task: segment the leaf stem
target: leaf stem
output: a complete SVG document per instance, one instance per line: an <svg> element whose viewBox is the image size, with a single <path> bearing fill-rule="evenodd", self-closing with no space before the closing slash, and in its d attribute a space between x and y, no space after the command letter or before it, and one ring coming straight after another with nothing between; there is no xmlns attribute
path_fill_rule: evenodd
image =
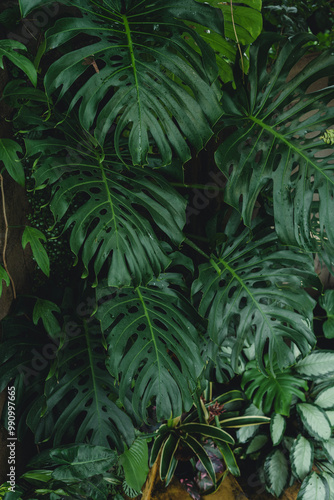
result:
<svg viewBox="0 0 334 500"><path fill-rule="evenodd" d="M6 258L6 253L8 237L9 228L6 211L5 196L4 190L3 177L1 173L0 175L1 192L2 198L2 206L5 225L5 234L4 241L3 250L2 254L4 267L9 277L11 283L13 295L14 299L16 299L16 293L15 284L13 279L8 269Z"/></svg>

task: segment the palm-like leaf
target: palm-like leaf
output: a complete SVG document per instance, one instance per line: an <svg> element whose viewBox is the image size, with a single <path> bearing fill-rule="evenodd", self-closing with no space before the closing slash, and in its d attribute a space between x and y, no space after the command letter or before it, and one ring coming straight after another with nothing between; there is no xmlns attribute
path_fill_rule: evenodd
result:
<svg viewBox="0 0 334 500"><path fill-rule="evenodd" d="M107 366L112 375L120 380L120 394L121 400L134 380L133 406L136 412L145 416L147 407L152 399L156 399L157 416L158 420L181 414L184 409L189 410L192 404L192 395L197 379L204 367L200 355L200 341L197 331L190 321L196 321L196 313L191 307L176 291L169 287L165 278L151 283L146 287L128 288L124 287L119 291L108 288L98 288L98 300L103 302L98 309L97 316L101 323L102 329L107 335L107 342L109 346L109 358Z"/></svg>
<svg viewBox="0 0 334 500"><path fill-rule="evenodd" d="M222 114L218 102L220 91L215 82L218 74L214 52L192 29L182 22L182 18L214 27L216 31L223 34L223 17L220 10L189 0L155 0L148 2L137 0L121 3L104 1L99 4L90 0L76 0L69 3L82 9L83 17L58 20L53 28L47 31L47 48L51 49L59 46L79 35L94 37L94 42L68 52L51 65L45 77L45 83L48 95L60 88L60 98L69 91L71 86L83 75L84 83L72 98L69 110L80 101L79 115L82 126L89 131L96 117L96 137L102 145L111 126L116 125L114 140L117 152L121 156L120 139L125 130L129 133L129 147L134 165L145 165L151 144L158 149L165 165L171 161L173 149L183 162L190 158L190 150L185 137L199 151L212 134L211 127ZM189 46L182 36L185 31L194 39L202 55ZM94 63L94 70L90 70L90 63ZM23 5L29 3L22 0Z"/></svg>
<svg viewBox="0 0 334 500"><path fill-rule="evenodd" d="M278 245L277 237L270 227L270 220L254 223L252 240L248 229L238 234L232 219L226 230L227 241L218 250L217 255L207 263L200 266L200 274L193 286L193 295L199 294L200 300L199 313L208 316L210 337L220 346L226 338L236 336L232 351L232 367L238 371L238 358L246 340L255 344L257 360L264 373L263 354L267 347L272 371L275 358L280 369L295 360L290 343L296 344L305 356L315 342L315 338L310 328L312 310L315 303L303 289L309 283L314 283L313 261L310 256L290 250L286 250Z"/></svg>
<svg viewBox="0 0 334 500"><path fill-rule="evenodd" d="M118 397L118 391L115 385L115 380L105 369L106 353L101 344L101 333L99 327L95 324L83 321L82 325L77 324L77 333L68 338L57 356L57 369L55 374L45 382L45 401L43 409L36 404L29 412L27 420L35 435L35 439L44 439L52 437L55 446L59 445L70 430L75 436L75 442L82 443L88 440L90 444L108 447L112 444L123 450L122 436L129 446L134 439L134 428L130 417L132 413L130 400L125 396L123 400L127 413L123 412L115 403ZM52 436L43 436L43 430L40 426L44 419L52 419L55 414Z"/></svg>
<svg viewBox="0 0 334 500"><path fill-rule="evenodd" d="M270 72L266 69L268 52L275 38L268 34L260 37L251 49L250 73L243 91L229 95L225 93L224 105L226 113L226 124L233 124L238 128L216 152L216 163L228 178L225 200L241 212L246 225L250 225L255 202L260 192L268 183L272 183L272 191L276 230L283 242L309 248L319 247L319 241L333 249L334 237L332 218L334 211L333 189L334 185L333 163L329 156L333 151L321 138L326 129L333 123L334 111L331 101L334 97L333 86L320 91L308 93L308 87L321 77L333 74L334 58L331 53L324 53L307 65L305 69L287 81L289 71L305 52L303 45L311 39L309 35L301 34L291 38L284 45Z"/></svg>
<svg viewBox="0 0 334 500"><path fill-rule="evenodd" d="M96 277L109 256L108 285L117 287L125 285L145 283L165 269L171 260L165 253L163 245L156 235L151 220L175 243L179 243L183 240L182 229L185 223L185 212L186 202L156 171L133 167L129 170L113 156L106 156L95 147L87 142L88 147L69 142L52 139L43 140L26 140L26 146L30 155L42 154L35 176L37 186L52 185L54 194L50 206L56 220L60 220L70 212L64 229L71 227L70 247L77 257L82 249L81 257L88 274L89 263L93 263ZM76 201L78 209L72 209Z"/></svg>
<svg viewBox="0 0 334 500"><path fill-rule="evenodd" d="M305 401L305 392L308 388L307 381L295 376L291 370L287 369L281 373L277 371L274 376L268 369L267 377L257 369L256 362L252 360L247 366L242 381L242 388L248 387L245 392L247 397L259 408L265 413L269 415L272 406L276 414L289 416L292 396L297 396L300 400Z"/></svg>

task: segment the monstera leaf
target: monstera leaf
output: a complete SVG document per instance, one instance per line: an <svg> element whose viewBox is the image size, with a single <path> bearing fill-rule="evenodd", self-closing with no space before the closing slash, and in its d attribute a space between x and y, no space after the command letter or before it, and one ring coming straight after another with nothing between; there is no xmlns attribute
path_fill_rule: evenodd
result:
<svg viewBox="0 0 334 500"><path fill-rule="evenodd" d="M127 393L124 397L124 403L127 414L117 406L118 392L114 379L105 369L106 353L101 344L101 334L98 324L83 320L81 324L78 322L57 354L57 367L54 374L46 381L44 393L45 397L30 410L27 419L27 423L34 432L36 440L45 440L52 437L54 446L61 444L70 429L76 437L74 442L81 443L88 442L93 445L109 447L111 443L122 451L123 447L122 437L129 446L134 439L134 428L129 415L133 414ZM44 435L43 420L50 420L56 415L51 435Z"/></svg>
<svg viewBox="0 0 334 500"><path fill-rule="evenodd" d="M194 282L192 291L194 302L200 300L199 313L208 317L210 337L220 346L226 338L235 337L231 358L232 366L237 372L239 355L246 341L255 344L256 359L261 370L266 374L263 359L264 351L268 349L270 371L274 373L273 363L276 361L280 370L294 362L293 344L297 345L305 356L316 341L311 329L311 313L315 303L302 288L308 283L312 283L314 275L312 258L307 255L280 247L275 233L271 228L271 221L261 220L254 223L252 229L253 239L247 229L238 234L237 227L239 221L237 216L237 220L231 218L226 230L226 242L217 249L217 253L205 264L200 265L199 278Z"/></svg>
<svg viewBox="0 0 334 500"><path fill-rule="evenodd" d="M272 406L276 414L289 416L291 403L293 395L305 402L305 392L308 388L307 382L293 375L291 369L286 369L281 374L278 370L274 375L268 370L267 376L257 370L256 361L252 361L247 364L245 372L242 379L242 386L243 390L247 386L245 393L248 398L259 408L266 414L269 414Z"/></svg>
<svg viewBox="0 0 334 500"><path fill-rule="evenodd" d="M330 53L325 53L310 62L303 71L294 76L288 73L305 52L304 44L312 38L306 34L300 34L288 39L282 48L273 67L267 71L267 56L273 42L281 39L265 33L251 47L250 73L243 89L231 94L224 93L225 125L234 125L236 129L220 147L216 154L217 165L229 179L224 200L240 211L246 224L250 226L254 205L263 187L270 188L269 196L272 200L275 219L275 228L283 242L312 249L321 247L320 240L327 248L327 252L333 252L334 234L332 219L334 208L333 188L334 184L333 161L330 157L333 151L324 139L326 130L333 123L334 111L333 100L334 95L333 86L313 93L311 85L321 77L333 74L334 56Z"/></svg>
<svg viewBox="0 0 334 500"><path fill-rule="evenodd" d="M30 155L41 155L37 168L34 174L37 186L42 187L49 183L53 188L53 195L50 206L57 222L67 215L65 229L71 227L70 247L77 257L82 250L81 258L88 274L89 263L93 263L96 277L109 257L108 285L119 287L125 285L145 283L165 269L171 260L166 254L162 243L155 234L156 228L160 228L176 245L183 240L182 229L185 223L185 214L186 202L163 178L159 173L151 169L147 170L137 167L125 168L115 155L108 155L93 144L89 144L89 135L86 144L77 144L50 138L43 140L26 140L26 147Z"/></svg>
<svg viewBox="0 0 334 500"><path fill-rule="evenodd" d="M182 414L184 410L189 410L192 405L192 392L196 386L197 378L205 366L200 356L200 340L197 332L190 320L199 321L194 310L176 291L170 288L166 276L150 283L147 287L140 286L136 288L124 287L120 290L100 287L97 289L98 307L97 315L107 339L109 358L107 364L110 373L120 381L120 397L122 401L133 381L135 380L132 403L136 412L146 417L146 410L151 400L155 400L158 421Z"/></svg>
<svg viewBox="0 0 334 500"><path fill-rule="evenodd" d="M87 130L96 125L95 135L99 142L103 143L110 128L115 126L114 141L117 152L121 156L120 140L122 135L127 134L129 147L134 165L146 165L148 152L159 152L165 164L170 163L173 151L185 162L190 158L190 150L187 139L197 151L203 147L212 134L211 127L222 113L219 104L220 90L216 81L218 72L213 51L182 19L209 25L223 36L224 30L222 12L207 5L203 5L192 0L155 0L148 2L137 0L123 2L103 0L99 3L89 0L63 1L82 10L82 18L59 19L46 35L47 49L54 49L80 35L82 41L52 64L45 77L45 86L49 95L60 89L59 98L68 93L71 97L70 110L79 103L79 115L82 126ZM189 47L181 35L185 32L194 39L202 54ZM21 7L25 13L30 10L27 0L21 0ZM81 82L75 93L71 94L73 83ZM49 2L34 2L35 7Z"/></svg>

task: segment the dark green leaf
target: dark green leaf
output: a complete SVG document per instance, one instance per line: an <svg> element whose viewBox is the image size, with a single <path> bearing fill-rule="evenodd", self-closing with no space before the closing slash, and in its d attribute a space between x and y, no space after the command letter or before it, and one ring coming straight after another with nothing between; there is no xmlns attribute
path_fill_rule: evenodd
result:
<svg viewBox="0 0 334 500"><path fill-rule="evenodd" d="M113 450L99 446L93 446L86 444L81 444L76 446L54 449L50 451L50 457L54 464L61 465L55 469L52 475L54 479L66 482L75 479L84 479L99 474L101 474L112 468L117 462L117 453Z"/></svg>
<svg viewBox="0 0 334 500"><path fill-rule="evenodd" d="M326 338L334 338L334 290L326 290L323 296L321 296L319 302L322 308L326 310L327 316L327 320L323 324L323 330Z"/></svg>
<svg viewBox="0 0 334 500"><path fill-rule="evenodd" d="M239 222L236 218L226 227L227 242L217 249L217 254L206 264L200 265L199 278L194 282L192 292L194 299L201 300L199 308L200 314L208 317L209 323L208 331L213 341L220 345L228 338L230 343L233 338L232 357L231 361L233 370L238 371L239 356L246 340L250 343L254 343L257 361L260 369L266 374L263 362L263 354L267 343L271 371L276 360L280 370L295 361L293 349L287 344L292 341L306 355L316 340L311 329L312 311L314 302L303 288L308 283L314 283L313 261L310 255L284 249L278 245L276 233L270 227L270 221L253 222L252 239L247 229L238 234L237 227Z"/></svg>
<svg viewBox="0 0 334 500"><path fill-rule="evenodd" d="M180 438L174 433L170 433L165 442L162 451L160 463L160 476L161 480L165 479L173 463L173 459L179 443Z"/></svg>
<svg viewBox="0 0 334 500"><path fill-rule="evenodd" d="M35 304L33 311L33 321L36 326L38 323L39 319L42 319L43 324L48 334L52 337L56 337L60 332L61 328L56 318L52 312L56 312L60 313L60 308L54 303L50 301L44 299L38 298Z"/></svg>
<svg viewBox="0 0 334 500"><path fill-rule="evenodd" d="M191 0L183 0L182 4L174 0L153 0L149 3L137 0L127 9L103 0L103 17L94 3L80 2L85 14L82 18L59 19L46 33L47 49L58 47L78 35L87 35L94 38L94 42L81 48L67 52L50 66L45 77L45 85L49 96L59 88L61 98L81 76L83 83L72 99L69 110L79 103L79 116L81 124L88 131L96 121L95 137L103 144L110 128L115 125L114 143L118 155L122 157L121 138L128 135L128 144L134 166L147 164L147 156L151 147L158 150L164 164L170 164L173 150L184 163L190 158L190 150L185 137L198 151L203 147L212 134L211 126L217 121L221 114L219 103L220 91L215 81L218 73L213 50L188 26L176 17L201 23L211 18L210 24L220 24L215 13L219 11ZM185 32L195 39L201 54L192 49L181 36ZM94 60L95 71L90 77L88 70ZM102 101L104 106L97 112Z"/></svg>
<svg viewBox="0 0 334 500"><path fill-rule="evenodd" d="M200 344L198 334L191 322L197 318L195 311L177 292L170 288L167 281L158 279L146 287L129 288L125 287L118 291L114 289L99 287L97 293L98 302L102 302L96 315L101 322L102 330L106 333L109 350L108 370L120 381L120 395L122 399L131 385L131 381L135 381L133 399L133 406L136 412L146 417L147 407L152 399L156 399L157 415L158 421L180 415L191 408L193 402L191 394L195 387L197 378L204 367L200 355Z"/></svg>
<svg viewBox="0 0 334 500"><path fill-rule="evenodd" d="M252 46L250 52L250 72L244 88L230 95L224 92L225 125L232 125L237 129L220 147L216 154L217 165L229 179L224 197L225 201L240 211L246 225L251 225L254 205L261 190L266 186L272 186L273 208L275 216L275 229L284 243L315 250L325 246L328 253L334 252L334 233L331 215L334 210L334 199L331 194L334 186L333 166L330 159L333 151L319 138L333 122L334 108L330 103L334 95L332 86L316 92L308 92L309 86L320 78L333 73L334 57L332 53L322 53L293 78L287 79L290 70L306 51L305 44L314 38L307 34L301 34L288 38L270 72L267 71L267 57L271 46L279 37L264 33Z"/></svg>
<svg viewBox="0 0 334 500"><path fill-rule="evenodd" d="M1 265L0 268L0 298L2 294L2 290L3 282L4 280L7 287L10 286L10 279L7 273L3 267Z"/></svg>
<svg viewBox="0 0 334 500"><path fill-rule="evenodd" d="M50 206L57 222L67 215L65 229L71 227L70 247L76 256L80 254L86 270L84 276L89 273L89 265L93 263L97 283L97 277L107 260L108 270L108 285L119 287L132 284L146 283L166 268L171 260L166 254L162 243L155 234L160 228L175 244L180 244L183 239L182 230L186 220L185 215L186 202L157 172L132 166L131 171L127 169L112 155L107 155L98 148L87 134L85 143L81 143L79 155L78 146L73 140L67 142L50 138L38 141L27 140L26 145L29 156L43 152L34 175L37 186L52 185L54 192Z"/></svg>
<svg viewBox="0 0 334 500"><path fill-rule="evenodd" d="M186 434L183 438L182 441L186 443L189 448L195 453L198 460L200 460L203 466L214 484L216 481L214 468L210 458L207 453L205 449L200 442L190 435Z"/></svg>
<svg viewBox="0 0 334 500"><path fill-rule="evenodd" d="M208 437L214 440L221 441L232 444L234 444L234 440L233 437L222 429L211 425L198 423L188 423L180 426L179 428L182 432L194 434L198 434L205 437Z"/></svg>
<svg viewBox="0 0 334 500"><path fill-rule="evenodd" d="M19 184L24 187L25 179L23 167L17 153L22 153L22 149L17 142L10 139L0 139L0 161L3 162L5 168L10 176Z"/></svg>
<svg viewBox="0 0 334 500"><path fill-rule="evenodd" d="M276 369L274 375L267 369L267 376L260 372L255 361L252 361L247 364L246 370L242 379L242 388L248 387L245 392L247 397L266 414L270 413L273 408L277 414L289 416L291 403L293 395L305 402L305 392L308 388L307 382L293 375L290 369L285 369L282 373Z"/></svg>
<svg viewBox="0 0 334 500"><path fill-rule="evenodd" d="M42 232L35 228L26 225L22 237L22 245L24 250L26 246L29 242L32 252L34 259L35 257L36 262L42 271L48 277L50 273L50 264L48 255L41 242L42 241L46 242L46 237Z"/></svg>
<svg viewBox="0 0 334 500"><path fill-rule="evenodd" d="M17 52L17 50L22 50L27 51L27 48L21 43L16 40L10 39L0 39L0 68L4 69L3 57L7 57L10 61L22 70L28 77L33 85L36 87L37 83L37 72L32 62L24 56Z"/></svg>
<svg viewBox="0 0 334 500"><path fill-rule="evenodd" d="M240 476L240 471L238 465L237 465L235 457L230 447L227 443L219 442L220 443L216 443L218 448L221 452L227 468L234 476Z"/></svg>

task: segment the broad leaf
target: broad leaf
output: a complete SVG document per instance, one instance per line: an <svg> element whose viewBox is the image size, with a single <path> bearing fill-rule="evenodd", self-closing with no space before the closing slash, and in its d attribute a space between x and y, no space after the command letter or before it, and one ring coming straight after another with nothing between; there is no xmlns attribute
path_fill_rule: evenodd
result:
<svg viewBox="0 0 334 500"><path fill-rule="evenodd" d="M327 481L315 472L313 472L305 478L301 486L299 493L298 492L297 500L329 500L329 494L330 494L328 485Z"/></svg>
<svg viewBox="0 0 334 500"><path fill-rule="evenodd" d="M288 478L289 473L288 462L282 451L280 449L276 449L267 457L264 463L265 480L268 491L275 496L279 497L287 484Z"/></svg>
<svg viewBox="0 0 334 500"><path fill-rule="evenodd" d="M250 454L255 453L265 446L267 444L268 440L268 435L258 434L251 440L246 450L246 454Z"/></svg>
<svg viewBox="0 0 334 500"><path fill-rule="evenodd" d="M314 455L312 442L307 439L300 434L295 440L292 447L290 451L290 459L292 471L296 478L302 481L312 469Z"/></svg>
<svg viewBox="0 0 334 500"><path fill-rule="evenodd" d="M327 320L323 324L323 328L324 334L326 338L334 338L334 290L326 290L324 294L320 298L319 302L322 308L326 310L327 316Z"/></svg>
<svg viewBox="0 0 334 500"><path fill-rule="evenodd" d="M273 445L276 446L280 443L284 435L285 430L286 426L286 421L284 417L282 415L278 414L274 414L272 418L271 419L270 428L270 432Z"/></svg>
<svg viewBox="0 0 334 500"><path fill-rule="evenodd" d="M126 168L112 155L108 155L99 149L90 136L85 135L86 142L78 145L73 140L63 141L49 138L44 140L27 140L26 145L29 156L43 153L34 174L37 187L44 187L47 183L53 187L53 195L50 206L57 222L66 217L65 229L71 227L70 246L75 255L81 257L86 270L84 276L88 274L90 264L94 264L96 280L103 266L107 265L108 285L119 287L125 285L145 283L165 269L171 260L166 254L164 245L155 234L159 227L174 243L180 244L183 238L182 229L185 223L185 214L186 202L163 178L159 173L151 169L147 170L137 167ZM70 127L65 134L71 132Z"/></svg>
<svg viewBox="0 0 334 500"><path fill-rule="evenodd" d="M225 110L224 125L232 125L237 129L220 147L216 154L217 165L228 178L224 200L240 211L246 225L250 226L255 203L262 189L270 186L275 220L275 229L284 243L315 250L324 247L329 254L334 251L334 229L331 215L334 211L334 199L332 195L334 183L333 166L330 159L333 151L320 137L333 122L334 115L333 96L333 86L316 92L308 92L309 86L321 77L333 74L334 56L330 53L323 53L307 65L305 69L294 77L287 80L290 70L306 51L303 46L313 38L306 34L300 34L289 38L280 50L279 55L271 70L267 70L268 53L273 42L280 40L278 36L263 34L252 46L250 52L250 72L244 87L231 94L224 93L223 106Z"/></svg>
<svg viewBox="0 0 334 500"><path fill-rule="evenodd" d="M251 43L260 35L262 29L261 0L247 0L240 2L223 2L219 0L196 0L202 3L207 3L213 7L220 8L224 15L225 39L219 33L200 24L191 23L191 27L212 47L216 54L216 60L219 70L219 76L224 82L233 81L232 63L234 63L237 51L237 47L235 43L235 30L239 41L243 45ZM185 34L186 41L196 50L196 42ZM232 21L231 8L233 13L234 28ZM245 57L244 62L244 66L246 66L247 59Z"/></svg>
<svg viewBox="0 0 334 500"><path fill-rule="evenodd" d="M36 407L30 410L27 420L28 424L34 432L36 440L48 439L52 437L54 446L60 445L67 436L70 429L72 429L71 437L75 436L75 442L81 443L87 440L92 444L109 447L111 443L123 452L122 436L129 447L134 439L134 428L129 415L133 414L130 400L125 396L123 400L127 414L115 404L119 396L114 378L105 370L106 352L101 346L101 332L97 325L93 322L84 321L76 324L76 329L69 336L57 355L57 372L45 383L45 401L37 402ZM51 435L44 435L43 420L51 420L56 414Z"/></svg>
<svg viewBox="0 0 334 500"><path fill-rule="evenodd" d="M117 462L118 457L115 451L110 449L99 446L95 446L84 444L74 446L50 450L50 458L55 465L59 465L52 474L53 478L64 482L75 479L84 479L95 475L104 473L113 467Z"/></svg>
<svg viewBox="0 0 334 500"><path fill-rule="evenodd" d="M310 435L316 439L321 440L328 440L331 435L331 428L330 423L325 412L321 408L309 403L299 403L296 407L303 424L307 430Z"/></svg>
<svg viewBox="0 0 334 500"><path fill-rule="evenodd" d="M32 62L24 56L16 51L21 50L27 51L27 47L21 43L15 40L9 39L0 39L0 68L4 69L3 57L7 58L14 64L22 70L28 77L33 85L36 87L37 83L37 72Z"/></svg>
<svg viewBox="0 0 334 500"><path fill-rule="evenodd" d="M334 387L329 387L319 393L314 401L315 404L326 410L329 410L334 408Z"/></svg>
<svg viewBox="0 0 334 500"><path fill-rule="evenodd" d="M212 134L211 126L217 121L221 114L219 103L220 91L215 81L218 73L213 50L189 27L178 18L202 23L209 22L222 34L223 24L221 10L189 0L154 0L149 3L138 0L133 1L129 6L103 0L101 7L91 0L77 0L76 5L83 10L83 18L59 19L46 35L47 49L56 48L77 36L87 35L94 38L94 42L72 51L68 51L51 65L45 77L45 86L49 95L59 88L61 98L81 76L81 85L71 100L69 110L79 103L79 115L82 126L88 131L96 123L95 136L102 145L111 127L115 126L114 143L118 156L122 156L120 140L123 134L128 135L128 143L134 165L146 164L149 150L153 145L153 152L159 152L165 165L171 162L173 150L184 163L190 158L190 150L185 138L198 150L203 147ZM182 36L185 31L195 40L201 52L201 56L189 46ZM89 70L92 63L94 71Z"/></svg>
<svg viewBox="0 0 334 500"><path fill-rule="evenodd" d="M0 139L0 162L3 162L4 166L8 173L16 182L22 186L25 184L25 179L23 167L17 153L22 153L22 149L20 145L16 142L10 139Z"/></svg>
<svg viewBox="0 0 334 500"><path fill-rule="evenodd" d="M255 344L256 357L261 370L266 374L263 362L264 349L267 343L271 372L275 359L280 369L294 362L294 355L290 342L294 342L305 356L316 341L311 329L311 312L315 304L304 289L306 283L314 283L313 261L310 256L280 247L275 233L270 228L270 221L258 221L252 225L252 238L247 229L238 234L235 221L231 220L225 231L227 238L207 264L200 265L198 278L193 285L192 293L195 301L200 300L199 313L209 319L209 335L219 346L228 338L230 342L233 334L235 335L231 358L232 368L237 372L240 353L246 341Z"/></svg>
<svg viewBox="0 0 334 500"><path fill-rule="evenodd" d="M191 394L195 387L197 378L204 367L200 355L200 343L198 333L190 321L198 321L195 311L191 307L176 291L169 287L168 281L161 279L153 282L147 287L128 288L124 287L120 290L99 287L97 291L98 302L104 302L98 307L97 317L101 322L101 326L107 337L109 358L107 364L108 369L120 382L120 396L122 400L134 380L133 405L136 412L146 417L147 406L155 398L158 421L170 418L171 414L175 417L190 409L192 405Z"/></svg>
<svg viewBox="0 0 334 500"><path fill-rule="evenodd" d="M46 237L42 232L35 228L26 225L22 237L22 245L24 250L26 246L29 242L32 252L34 259L35 257L36 262L42 271L48 277L50 273L50 264L48 255L41 242L41 241L46 242Z"/></svg>
<svg viewBox="0 0 334 500"><path fill-rule="evenodd" d="M286 369L281 373L276 369L274 375L268 370L267 376L259 372L256 361L252 361L247 364L245 372L242 379L242 388L247 387L245 391L247 397L266 414L270 413L272 409L278 414L289 416L291 403L293 395L305 402L305 392L308 388L307 382L293 375L290 369Z"/></svg>
<svg viewBox="0 0 334 500"><path fill-rule="evenodd" d="M331 351L328 352L324 351L314 351L305 358L299 361L294 367L294 371L306 378L313 380L327 378L332 375L334 375L334 353Z"/></svg>
<svg viewBox="0 0 334 500"><path fill-rule="evenodd" d="M329 440L322 443L322 447L324 452L327 457L328 461L333 464L334 462L334 438L330 438Z"/></svg>
<svg viewBox="0 0 334 500"><path fill-rule="evenodd" d="M329 495L328 500L334 500L334 480L333 473L325 471L324 470L321 474L321 475L326 482L327 482L329 490Z"/></svg>
<svg viewBox="0 0 334 500"><path fill-rule="evenodd" d="M147 441L139 436L134 442L129 449L124 452L119 458L119 464L123 466L126 481L129 486L135 490L140 492L149 472L148 461L148 448Z"/></svg>

